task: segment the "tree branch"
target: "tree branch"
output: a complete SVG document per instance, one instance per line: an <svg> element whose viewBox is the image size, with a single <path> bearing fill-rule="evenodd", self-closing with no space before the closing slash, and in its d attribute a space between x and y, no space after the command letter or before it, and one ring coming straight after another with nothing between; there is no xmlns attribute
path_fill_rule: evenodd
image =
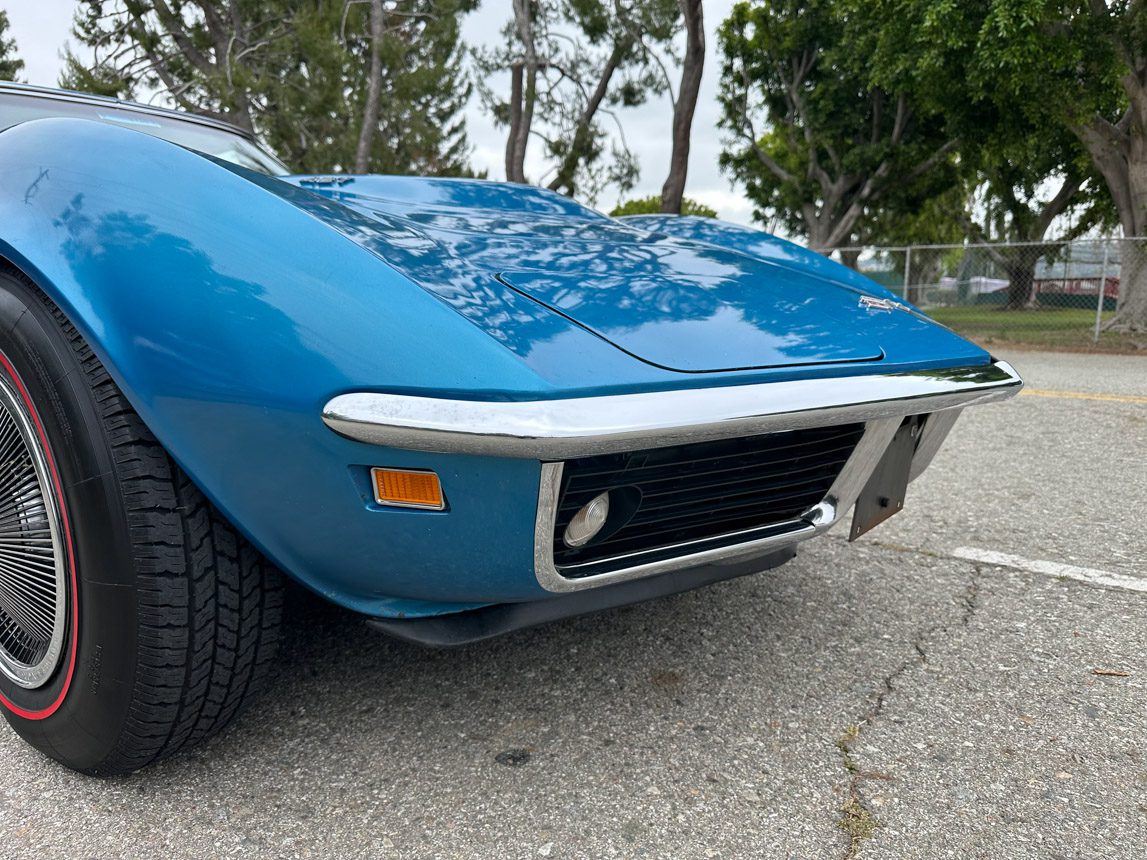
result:
<svg viewBox="0 0 1147 860"><path fill-rule="evenodd" d="M605 98L612 78L625 54L633 44L629 37L615 44L602 70L593 93L589 96L577 122L570 144L554 178L547 186L550 190L566 189L571 195L574 190L574 176L589 143L589 136L594 117Z"/></svg>
<svg viewBox="0 0 1147 860"><path fill-rule="evenodd" d="M154 7L158 18L164 29L172 38L187 60L203 74L210 75L215 67L194 45L182 24L181 20L173 13L164 0L155 0ZM143 27L144 22L141 16L132 10L128 13Z"/></svg>
<svg viewBox="0 0 1147 860"><path fill-rule="evenodd" d="M1069 173L1064 180L1059 190L1053 198L1041 207L1036 217L1034 225L1034 235L1028 238L1042 241L1053 220L1066 210L1083 184L1083 178Z"/></svg>

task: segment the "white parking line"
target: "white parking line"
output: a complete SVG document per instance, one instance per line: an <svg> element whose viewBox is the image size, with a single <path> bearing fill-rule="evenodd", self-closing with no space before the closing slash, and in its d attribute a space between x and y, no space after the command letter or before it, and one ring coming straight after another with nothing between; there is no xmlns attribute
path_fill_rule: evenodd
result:
<svg viewBox="0 0 1147 860"><path fill-rule="evenodd" d="M953 550L952 556L965 560L1011 568L1033 573L1056 577L1064 577L1092 584L1134 591L1147 592L1147 578L1143 579L1096 569L1074 566L1050 561L1034 560L999 552L969 547L960 547Z"/></svg>
<svg viewBox="0 0 1147 860"><path fill-rule="evenodd" d="M1029 388L1025 388L1019 393L1024 396L1101 401L1140 404L1147 404L1147 396L1110 394L1091 392L1078 392L1054 390L1045 390Z"/></svg>

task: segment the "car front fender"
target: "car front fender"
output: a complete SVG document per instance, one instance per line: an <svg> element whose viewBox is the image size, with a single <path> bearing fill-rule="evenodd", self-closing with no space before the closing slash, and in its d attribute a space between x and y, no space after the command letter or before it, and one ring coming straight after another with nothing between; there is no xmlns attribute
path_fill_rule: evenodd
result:
<svg viewBox="0 0 1147 860"><path fill-rule="evenodd" d="M280 566L329 598L374 616L419 611L411 599L467 603L538 596L537 584L516 591L509 570L531 570L539 464L503 464L492 458L435 456L376 448L339 437L321 423L322 406L334 395L359 388L430 392L465 391L476 397L498 397L500 389L537 388L540 382L525 364L432 295L410 284L376 255L259 183L274 183L141 133L85 120L44 118L0 132L0 254L40 286L83 335L154 435L222 512ZM452 505L451 526L430 527L434 514L372 510L354 471L372 465L438 469ZM505 493L498 537L492 534L487 492ZM521 546L509 538L520 528Z"/></svg>

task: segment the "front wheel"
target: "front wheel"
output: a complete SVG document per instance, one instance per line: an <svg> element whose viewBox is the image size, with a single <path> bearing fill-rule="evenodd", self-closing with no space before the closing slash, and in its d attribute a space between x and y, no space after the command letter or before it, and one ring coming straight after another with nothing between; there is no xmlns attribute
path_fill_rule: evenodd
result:
<svg viewBox="0 0 1147 860"><path fill-rule="evenodd" d="M226 725L263 684L276 649L282 600L280 575L215 510L150 433L79 333L44 294L17 272L0 272L0 706L12 727L34 747L71 768L96 775L126 774L208 737Z"/></svg>

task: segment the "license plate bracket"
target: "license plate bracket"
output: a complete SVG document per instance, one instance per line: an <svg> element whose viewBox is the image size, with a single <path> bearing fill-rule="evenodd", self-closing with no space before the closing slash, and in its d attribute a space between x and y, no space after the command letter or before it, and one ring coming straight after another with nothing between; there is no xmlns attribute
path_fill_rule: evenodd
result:
<svg viewBox="0 0 1147 860"><path fill-rule="evenodd" d="M912 461L920 435L924 420L922 416L911 416L900 426L857 500L849 538L853 541L903 509Z"/></svg>

